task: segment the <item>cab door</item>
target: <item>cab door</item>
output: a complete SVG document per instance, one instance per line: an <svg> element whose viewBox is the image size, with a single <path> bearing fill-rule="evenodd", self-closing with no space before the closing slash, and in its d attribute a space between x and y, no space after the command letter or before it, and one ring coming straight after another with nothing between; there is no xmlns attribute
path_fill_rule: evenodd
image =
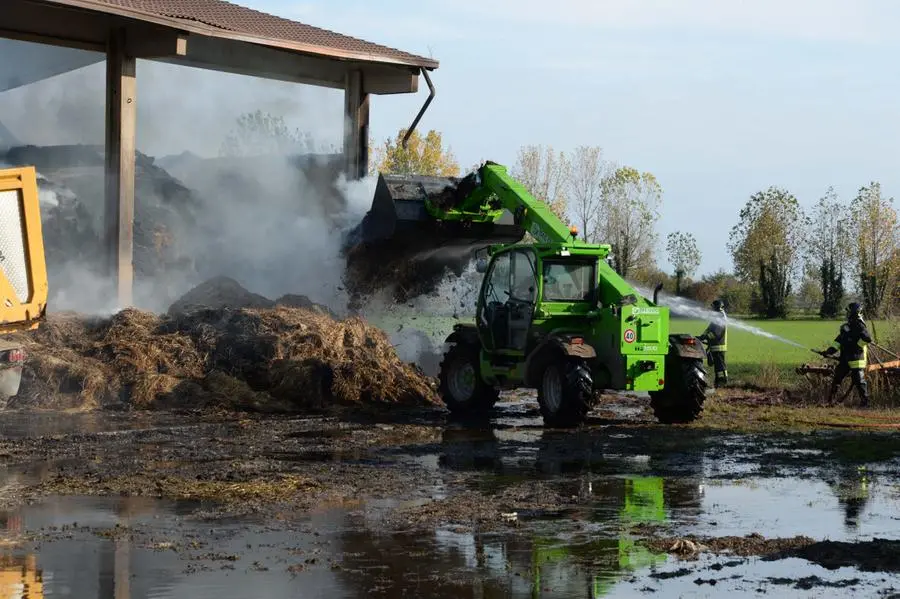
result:
<svg viewBox="0 0 900 599"><path fill-rule="evenodd" d="M526 248L518 248L495 255L487 270L480 294L476 316L476 322L483 346L490 351L509 350L524 351L527 344L527 338L534 310L537 285L535 252Z"/></svg>

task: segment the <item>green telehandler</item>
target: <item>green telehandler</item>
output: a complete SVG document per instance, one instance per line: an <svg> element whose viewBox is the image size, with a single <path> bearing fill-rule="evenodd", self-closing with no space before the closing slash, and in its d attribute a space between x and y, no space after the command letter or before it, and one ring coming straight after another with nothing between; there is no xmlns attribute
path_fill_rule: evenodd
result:
<svg viewBox="0 0 900 599"><path fill-rule="evenodd" d="M394 260L399 248L412 259L443 260L450 256L467 261L484 251L487 255L476 260L477 271L483 275L474 323L456 325L447 340L439 375L441 396L448 409L456 415L472 415L491 411L502 389L535 388L545 427L574 427L583 423L599 390L649 392L655 416L663 423L693 422L702 412L707 386L704 348L695 336L669 333L669 310L644 297L615 272L608 262L611 246L585 243L545 205L536 199L499 164L488 162L463 178L380 174L373 204L354 236L370 255L389 245ZM520 243L528 232L535 241Z"/></svg>

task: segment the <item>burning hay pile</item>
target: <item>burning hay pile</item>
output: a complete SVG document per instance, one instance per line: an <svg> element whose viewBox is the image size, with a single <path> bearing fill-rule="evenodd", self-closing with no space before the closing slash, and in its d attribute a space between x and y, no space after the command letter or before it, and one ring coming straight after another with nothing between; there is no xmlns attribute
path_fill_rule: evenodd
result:
<svg viewBox="0 0 900 599"><path fill-rule="evenodd" d="M104 319L90 319L70 314L53 315L40 329L22 338L29 353L19 397L13 399L10 407L95 408L219 408L271 412L323 412L349 405L376 404L419 406L438 403L431 381L412 366L401 361L384 333L356 317L340 321L313 309L278 307L222 307L200 308L164 316L130 309Z"/></svg>

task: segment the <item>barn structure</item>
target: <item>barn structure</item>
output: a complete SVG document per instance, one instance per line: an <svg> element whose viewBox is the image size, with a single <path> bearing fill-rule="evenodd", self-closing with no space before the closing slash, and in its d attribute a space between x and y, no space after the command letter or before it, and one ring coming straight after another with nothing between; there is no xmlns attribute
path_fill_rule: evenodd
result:
<svg viewBox="0 0 900 599"><path fill-rule="evenodd" d="M136 59L142 59L344 90L345 124L343 150L346 174L351 178L364 177L368 167L369 95L374 94L405 94L417 92L421 75L431 91L422 112L435 94L428 73L439 66L435 60L253 10L222 0L3 0L3 16L0 31L0 56L9 39L74 49L64 55L37 44L26 71L8 62L0 66L0 92L106 60L106 183L104 215L104 233L109 275L116 285L120 306L131 305L133 281L132 261L135 183L136 85ZM421 111L411 126L417 125Z"/></svg>

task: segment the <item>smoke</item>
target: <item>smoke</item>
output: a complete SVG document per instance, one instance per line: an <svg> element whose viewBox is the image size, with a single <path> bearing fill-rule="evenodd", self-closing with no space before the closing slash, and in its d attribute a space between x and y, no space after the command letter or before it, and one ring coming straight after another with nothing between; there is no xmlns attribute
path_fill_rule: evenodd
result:
<svg viewBox="0 0 900 599"><path fill-rule="evenodd" d="M345 267L341 252L343 234L360 220L371 205L375 180L346 181L340 150L344 128L343 91L287 83L138 60L137 77L137 149L154 160L138 165L136 189L134 304L142 308L163 312L173 300L203 280L220 275L231 277L250 290L274 299L288 293L305 295L339 314L346 313L347 298L340 281ZM51 309L72 309L93 314L115 311L112 289L102 275L103 164L77 162L87 155L75 153L75 164L37 165L44 176L40 183L52 301ZM0 120L22 144L102 146L104 138L105 63L102 62L0 93ZM292 140L297 130L301 144L273 144L274 150L265 156L253 155L261 146L236 128L239 116L257 111L282 119ZM32 44L18 42L11 47L8 64L19 64L23 72L31 68ZM227 140L229 156L220 154Z"/></svg>
<svg viewBox="0 0 900 599"><path fill-rule="evenodd" d="M428 376L437 376L441 359L447 348L444 342L451 333L454 325L460 322L474 322L478 295L481 283L481 275L475 271L474 263L470 263L459 276L449 272L428 294L418 296L403 304L398 304L394 299L393 288L384 288L372 296L359 310L360 315L384 327L401 360L417 363Z"/></svg>

